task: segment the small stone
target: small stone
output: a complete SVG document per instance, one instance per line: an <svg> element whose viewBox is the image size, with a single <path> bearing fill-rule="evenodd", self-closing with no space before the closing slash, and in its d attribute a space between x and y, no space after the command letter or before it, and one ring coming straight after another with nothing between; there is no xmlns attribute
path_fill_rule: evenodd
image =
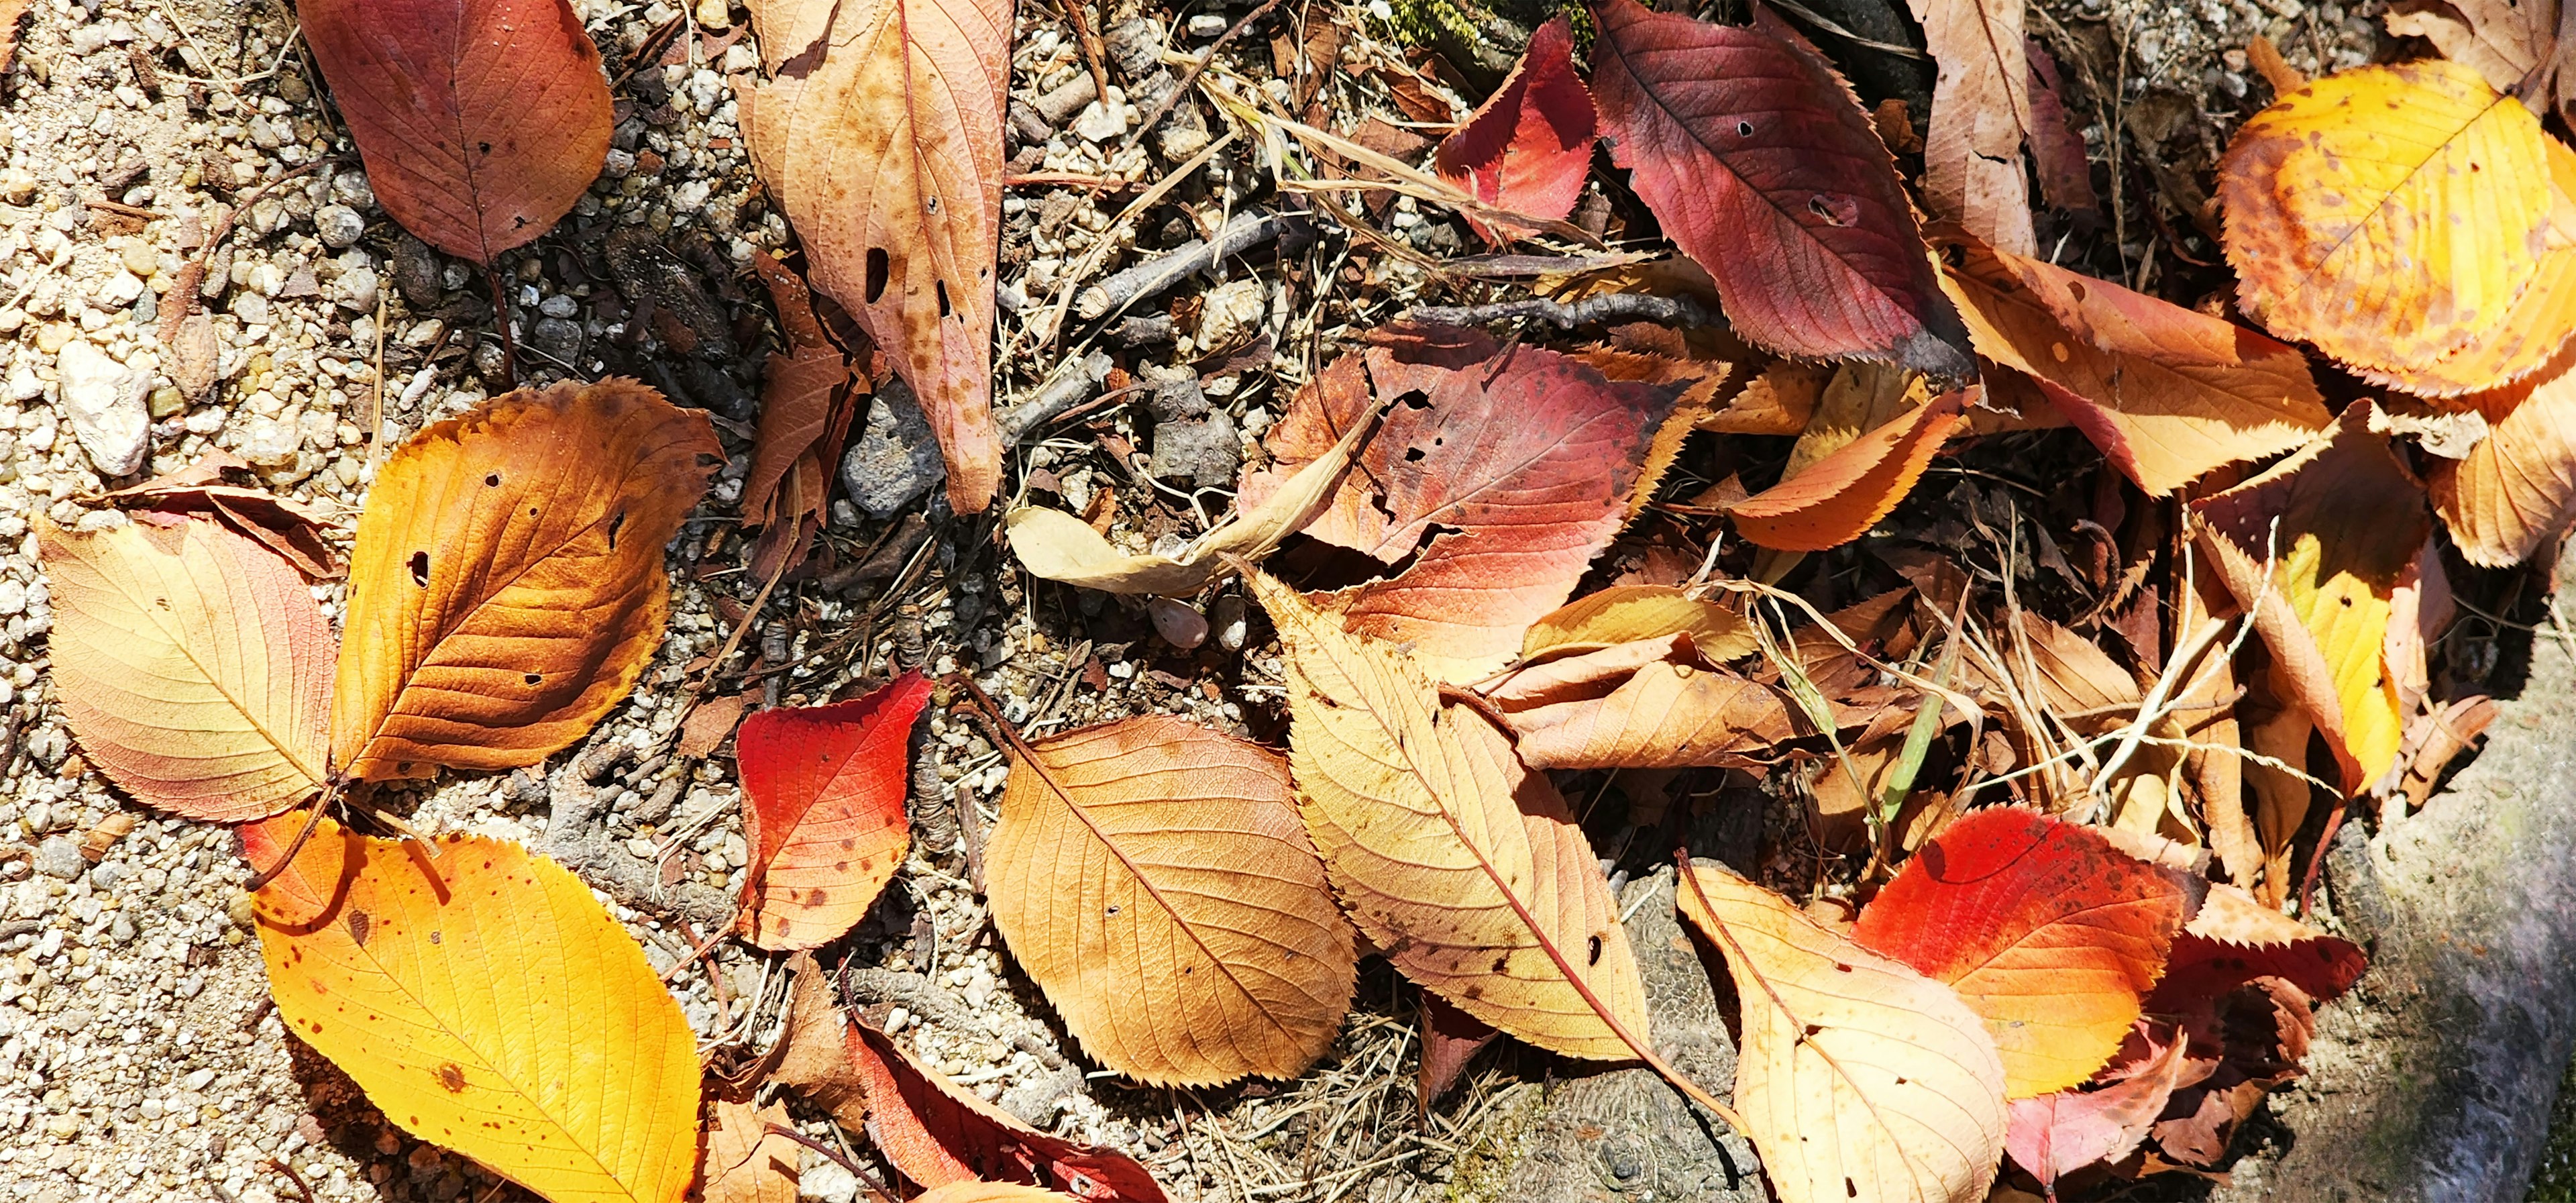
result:
<svg viewBox="0 0 2576 1203"><path fill-rule="evenodd" d="M1201 487L1221 487L1235 478L1241 455L1241 438L1232 420L1224 411L1211 411L1206 417L1158 422L1153 428L1152 473L1168 480L1187 480Z"/></svg>
<svg viewBox="0 0 2576 1203"><path fill-rule="evenodd" d="M1261 280L1253 278L1242 278L1222 284L1207 294L1195 336L1196 345L1203 351L1227 351L1252 341L1268 314L1268 292Z"/></svg>
<svg viewBox="0 0 2576 1203"><path fill-rule="evenodd" d="M723 31L731 26L732 18L728 0L699 0L695 6L696 22L707 30Z"/></svg>
<svg viewBox="0 0 2576 1203"><path fill-rule="evenodd" d="M579 301L569 294L557 293L545 297L538 306L540 312L543 316L564 319L574 318L579 312Z"/></svg>
<svg viewBox="0 0 2576 1203"><path fill-rule="evenodd" d="M25 205L34 199L38 182L30 172L23 168L12 168L0 175L0 199L12 205Z"/></svg>
<svg viewBox="0 0 2576 1203"><path fill-rule="evenodd" d="M151 244L137 239L126 244L120 255L121 261L128 271L139 277L148 279L158 273L157 257Z"/></svg>
<svg viewBox="0 0 2576 1203"><path fill-rule="evenodd" d="M859 1181L848 1169L832 1161L818 1158L816 1164L805 1167L799 1176L797 1188L799 1198L824 1203L850 1203L858 1197Z"/></svg>
<svg viewBox="0 0 2576 1203"><path fill-rule="evenodd" d="M1217 599L1211 609L1210 620L1220 648L1228 652L1240 652L1245 645L1248 637L1247 608L1242 596L1228 594Z"/></svg>
<svg viewBox="0 0 2576 1203"><path fill-rule="evenodd" d="M64 344L57 361L63 411L79 441L103 476L121 477L141 469L148 453L151 416L146 400L148 379L132 372L86 341L77 340Z"/></svg>
<svg viewBox="0 0 2576 1203"><path fill-rule="evenodd" d="M47 876L66 881L72 880L88 870L88 863L80 854L76 842L65 836L56 835L47 838L39 846L34 855L34 863L37 871Z"/></svg>
<svg viewBox="0 0 2576 1203"><path fill-rule="evenodd" d="M1123 103L1104 104L1100 101L1095 101L1085 107L1074 123L1073 130L1076 135L1093 144L1112 142L1124 136L1127 128Z"/></svg>
<svg viewBox="0 0 2576 1203"><path fill-rule="evenodd" d="M583 343L583 329L578 323L560 317L541 317L534 325L529 336L529 345L534 351L565 363L573 363L580 354Z"/></svg>
<svg viewBox="0 0 2576 1203"><path fill-rule="evenodd" d="M883 520L900 510L944 479L944 464L927 422L917 407L909 389L898 378L878 393L858 438L853 441L840 466L843 483L852 500L874 519Z"/></svg>
<svg viewBox="0 0 2576 1203"><path fill-rule="evenodd" d="M1206 639L1210 630L1208 620L1190 605L1170 598L1155 596L1147 598L1146 607L1158 634L1167 642L1184 651L1197 649Z"/></svg>
<svg viewBox="0 0 2576 1203"><path fill-rule="evenodd" d="M316 210L313 218L317 237L327 246L335 250L344 249L355 244L365 232L366 224L364 217L351 207L340 204L329 204Z"/></svg>
<svg viewBox="0 0 2576 1203"><path fill-rule="evenodd" d="M179 387L165 386L152 391L148 399L148 409L151 416L156 422L180 415L186 409L186 399Z"/></svg>
<svg viewBox="0 0 2576 1203"><path fill-rule="evenodd" d="M1187 23L1187 32L1190 37L1199 39L1212 38L1224 32L1229 25L1227 18L1221 14L1202 13L1191 16Z"/></svg>
<svg viewBox="0 0 2576 1203"><path fill-rule="evenodd" d="M245 460L260 467L275 467L294 462L303 436L296 424L265 416L253 415L245 426L239 452Z"/></svg>
<svg viewBox="0 0 2576 1203"><path fill-rule="evenodd" d="M381 289L381 280L373 268L357 267L344 270L335 284L340 304L356 312L367 313L376 309Z"/></svg>

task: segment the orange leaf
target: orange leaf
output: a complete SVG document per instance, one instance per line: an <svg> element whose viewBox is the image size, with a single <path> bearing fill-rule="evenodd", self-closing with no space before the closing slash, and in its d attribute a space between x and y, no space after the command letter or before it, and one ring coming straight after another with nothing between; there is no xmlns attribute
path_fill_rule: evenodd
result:
<svg viewBox="0 0 2576 1203"><path fill-rule="evenodd" d="M767 1132L768 1125L791 1126L791 1119L783 1103L772 1102L767 1108L755 1108L751 1104L719 1100L713 1103L706 1135L701 1197L703 1203L796 1203L801 1148L794 1140Z"/></svg>
<svg viewBox="0 0 2576 1203"><path fill-rule="evenodd" d="M1000 484L1001 437L991 409L991 350L1003 166L1003 118L1013 6L1004 0L755 0L750 11L768 79L740 88L739 117L753 165L807 248L816 284L852 314L913 392L946 457L949 502L961 514L987 508Z"/></svg>
<svg viewBox="0 0 2576 1203"><path fill-rule="evenodd" d="M2070 1087L2086 1080L2112 1056L2139 1015L2141 998L2157 981L2184 911L2184 891L2163 872L2118 850L2093 830L2016 807L1997 807L1971 813L1931 839L1861 913L1852 940L1950 985L1984 1021L2004 1061L2007 1098L2026 1098Z"/></svg>
<svg viewBox="0 0 2576 1203"><path fill-rule="evenodd" d="M376 198L402 227L449 254L484 264L546 232L597 179L615 123L599 55L568 0L309 0L297 8L303 35L359 148Z"/></svg>
<svg viewBox="0 0 2576 1203"><path fill-rule="evenodd" d="M2152 497L2162 497L2224 464L2258 459L2302 445L2331 420L2300 351L2240 326L2045 263L1997 251L1972 257L1968 270L1954 268L1943 276L1981 356L2035 378L2043 394L2100 448L2109 461Z"/></svg>
<svg viewBox="0 0 2576 1203"><path fill-rule="evenodd" d="M1501 733L1478 713L1441 702L1437 686L1420 669L1379 641L1345 632L1337 619L1258 571L1248 578L1286 647L1293 775L1307 829L1355 923L1406 976L1487 1023L1553 1052L1596 1059L1620 1059L1646 1052L1647 1018L1642 981L1601 870L1580 828L1547 778L1524 770Z"/></svg>
<svg viewBox="0 0 2576 1203"><path fill-rule="evenodd" d="M1782 1203L1978 1203L1999 1167L2006 1127L2004 1069L1985 1025L1949 988L1818 924L1786 900L1705 859L1686 865L1677 889L1681 912L1723 955L1742 1007L1741 1037L1734 1095L1747 1132Z"/></svg>
<svg viewBox="0 0 2576 1203"><path fill-rule="evenodd" d="M1696 651L1713 664L1751 655L1758 647L1746 619L1731 609L1675 586L1612 586L1583 596L1536 621L1523 638L1522 657L1531 660L1595 651L1618 644L1688 634Z"/></svg>
<svg viewBox="0 0 2576 1203"><path fill-rule="evenodd" d="M2356 367L2356 375L2399 390L2432 397L2454 397L2506 387L2544 370L2568 347L2570 332L2576 332L2576 237L2576 160L2576 152L2554 138L2544 139L2552 183L2553 224L2534 277L2500 318L2430 364L2407 370Z"/></svg>
<svg viewBox="0 0 2576 1203"><path fill-rule="evenodd" d="M1023 970L1044 990L1069 1029L1101 1064L1151 1085L1216 1085L1251 1075L1294 1078L1331 1046L1355 982L1353 939L1298 815L1284 758L1263 748L1175 718L1144 716L1071 732L1015 752L997 823L984 852L992 920Z"/></svg>
<svg viewBox="0 0 2576 1203"><path fill-rule="evenodd" d="M742 927L753 944L773 952L815 948L837 939L859 921L900 867L909 846L907 758L910 732L930 693L927 680L914 671L858 700L817 707L760 711L744 721L735 741L745 800L742 817L749 855L744 887Z"/></svg>
<svg viewBox="0 0 2576 1203"><path fill-rule="evenodd" d="M2240 278L2239 301L2278 337L2309 340L2332 357L2361 368L2393 373L2429 368L2502 320L2535 278L2546 244L2553 193L2545 136L2531 111L2493 89L2470 68L2437 59L2343 71L2282 98L2242 126L2219 166L2219 194L2225 210L2224 250Z"/></svg>
<svg viewBox="0 0 2576 1203"><path fill-rule="evenodd" d="M578 739L631 689L663 635L669 600L662 552L723 455L704 412L679 409L632 380L515 391L422 431L386 461L369 495L352 556L346 627L332 709L332 763L347 778L429 777L440 766L489 770L534 764Z"/></svg>
<svg viewBox="0 0 2576 1203"><path fill-rule="evenodd" d="M636 945L577 877L522 847L482 836L448 835L429 846L357 836L325 818L290 869L256 893L253 907L272 993L289 1031L340 1066L403 1131L462 1153L558 1203L679 1203L696 1169L699 1068L689 1024ZM242 830L244 853L256 867L278 863L299 824L281 817Z"/></svg>
<svg viewBox="0 0 2576 1203"><path fill-rule="evenodd" d="M119 786L149 805L194 818L234 822L271 815L318 791L326 775L324 732L332 648L330 629L302 578L283 560L212 520L145 515L126 525L91 533L69 532L39 518L38 542L56 613L51 643L53 683L67 720L89 755Z"/></svg>
<svg viewBox="0 0 2576 1203"><path fill-rule="evenodd" d="M1530 768L1752 766L1751 756L1802 733L1792 703L1772 688L1707 663L1713 656L1695 649L1692 635L1680 634L1636 641L1518 669L1484 691L1511 731L1520 760Z"/></svg>
<svg viewBox="0 0 2576 1203"><path fill-rule="evenodd" d="M2549 543L2576 518L2576 372L2565 372L2541 383L2494 425L2488 436L2459 461L2435 461L2427 482L2434 505L2465 560L2485 567L2502 567L2517 563Z"/></svg>
<svg viewBox="0 0 2576 1203"><path fill-rule="evenodd" d="M2197 542L2241 605L2247 607L2297 701L2327 736L2343 769L2344 790L2356 792L2388 771L2403 735L2398 681L2384 654L2395 594L2411 578L2432 522L2422 487L2395 456L2387 438L2368 430L2369 401L2352 402L2332 432L2253 479L2191 505L2203 522Z"/></svg>
<svg viewBox="0 0 2576 1203"><path fill-rule="evenodd" d="M962 1181L934 1188L914 1197L911 1203L1078 1203L1073 1196L1022 1184Z"/></svg>
<svg viewBox="0 0 2576 1203"><path fill-rule="evenodd" d="M1963 394L1953 391L1873 429L1770 488L1728 508L1738 533L1756 545L1780 550L1821 551L1853 541L1893 510L1915 483L1951 432L1963 422Z"/></svg>
<svg viewBox="0 0 2576 1203"><path fill-rule="evenodd" d="M1077 1145L1032 1129L918 1062L878 1029L854 1020L845 1046L865 1085L870 1108L870 1134L878 1150L908 1178L929 1189L993 1179L1056 1187L1096 1203L1163 1203L1166 1197L1149 1173L1129 1156L1112 1149Z"/></svg>

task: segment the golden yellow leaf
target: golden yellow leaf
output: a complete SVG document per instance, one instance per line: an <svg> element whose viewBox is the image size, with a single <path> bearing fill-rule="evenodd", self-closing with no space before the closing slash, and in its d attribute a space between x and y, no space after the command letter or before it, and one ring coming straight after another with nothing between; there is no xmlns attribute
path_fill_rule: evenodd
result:
<svg viewBox="0 0 2576 1203"><path fill-rule="evenodd" d="M257 543L212 521L192 517L164 527L148 515L124 526L87 534L66 531L39 519L39 549L56 611L51 647L54 690L81 745L117 784L146 803L191 818L236 822L272 815L318 790L326 775L323 735L333 646L327 623L298 572Z"/></svg>
<svg viewBox="0 0 2576 1203"><path fill-rule="evenodd" d="M1475 712L1441 702L1434 680L1388 645L1343 631L1340 620L1263 573L1249 576L1286 649L1293 775L1308 831L1355 923L1405 975L1486 1023L1553 1052L1595 1059L1622 1059L1649 1048L1642 980L1605 881L1581 830L1548 780L1523 769L1503 735Z"/></svg>
<svg viewBox="0 0 2576 1203"><path fill-rule="evenodd" d="M663 550L723 457L705 413L680 409L632 380L515 391L422 431L384 463L359 522L331 723L332 763L339 774L359 780L429 776L440 766L488 770L529 765L581 738L633 685L663 635L669 600Z"/></svg>
<svg viewBox="0 0 2576 1203"><path fill-rule="evenodd" d="M2554 227L2533 279L2499 319L2435 361L2413 370L2385 370L2357 366L2357 375L2399 390L2432 397L2453 397L2500 388L2529 377L2550 364L2576 331L2576 236L2576 157L2576 152L2552 137L2544 141L2551 178Z"/></svg>
<svg viewBox="0 0 2576 1203"><path fill-rule="evenodd" d="M297 1037L331 1059L404 1131L464 1154L557 1203L677 1203L690 1184L696 1162L699 1067L690 1026L636 945L577 877L521 846L481 836L446 835L434 847L354 835L325 818L290 866L256 893L253 908L277 1012ZM276 865L295 836L297 821L283 817L243 829L243 851L255 868Z"/></svg>
<svg viewBox="0 0 2576 1203"><path fill-rule="evenodd" d="M2485 567L2503 567L2523 560L2576 518L2576 372L2567 372L2537 384L2461 461L2435 461L2426 480L2435 506L2465 560Z"/></svg>
<svg viewBox="0 0 2576 1203"><path fill-rule="evenodd" d="M801 1146L787 1137L767 1133L768 1124L790 1126L792 1121L783 1103L774 1102L762 1109L749 1104L719 1100L711 1105L711 1119L707 1130L701 1198L704 1203L796 1203Z"/></svg>
<svg viewBox="0 0 2576 1203"><path fill-rule="evenodd" d="M1695 651L1712 663L1737 659L1758 650L1749 625L1742 616L1716 602L1671 586L1614 586L1585 595L1538 620L1524 636L1522 655L1525 660L1587 652L1619 644L1680 634L1690 635Z"/></svg>
<svg viewBox="0 0 2576 1203"><path fill-rule="evenodd" d="M2544 135L2534 114L2465 67L2437 59L2342 71L2283 98L2242 127L2219 166L2219 193L2225 209L2224 250L2240 278L2239 301L2278 337L2309 340L2336 360L2383 373L2426 369L2500 322L2533 281L2546 248L2553 193Z"/></svg>
<svg viewBox="0 0 2576 1203"><path fill-rule="evenodd" d="M2005 1070L1987 1027L1952 989L1821 926L1784 898L1745 881L1714 861L1694 861L1677 889L1680 910L1724 957L1743 1009L1735 1102L1781 1203L1978 1203L1995 1177L2006 1133Z"/></svg>
<svg viewBox="0 0 2576 1203"><path fill-rule="evenodd" d="M1250 1076L1293 1078L1330 1047L1355 984L1353 939L1294 805L1287 762L1267 749L1175 718L1147 715L1072 732L1018 750L984 856L992 918L1017 960L1096 1061L1152 1085L1216 1085Z"/></svg>
<svg viewBox="0 0 2576 1203"><path fill-rule="evenodd" d="M2196 542L2238 601L2253 614L2278 673L2337 753L2346 792L2357 791L2387 772L2398 753L2404 713L2385 649L2396 590L2411 579L2432 524L2423 488L2395 455L2386 436L2368 430L2369 401L2356 401L2329 434L2253 479L2191 505L2203 522Z"/></svg>

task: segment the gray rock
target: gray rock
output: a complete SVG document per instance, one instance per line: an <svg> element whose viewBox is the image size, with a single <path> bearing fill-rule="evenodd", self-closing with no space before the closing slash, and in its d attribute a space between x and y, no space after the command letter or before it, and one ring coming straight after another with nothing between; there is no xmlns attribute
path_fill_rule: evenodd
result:
<svg viewBox="0 0 2576 1203"><path fill-rule="evenodd" d="M121 477L140 470L149 451L148 378L129 370L83 339L65 343L57 359L63 415L102 476Z"/></svg>
<svg viewBox="0 0 2576 1203"><path fill-rule="evenodd" d="M1119 23L1103 33L1104 47L1113 66L1124 79L1141 80L1158 67L1164 43L1162 23L1143 17L1134 17Z"/></svg>
<svg viewBox="0 0 2576 1203"><path fill-rule="evenodd" d="M1240 463L1241 449L1240 436L1232 419L1222 411L1212 411L1205 418L1162 421L1153 426L1153 473L1168 481L1188 481L1200 487L1223 487L1234 479Z"/></svg>
<svg viewBox="0 0 2576 1203"><path fill-rule="evenodd" d="M845 454L840 469L844 486L853 501L873 518L881 520L897 512L944 480L944 465L929 426L915 403L909 388L897 378L877 394L864 425Z"/></svg>
<svg viewBox="0 0 2576 1203"><path fill-rule="evenodd" d="M335 250L345 249L355 244L365 232L366 224L364 217L353 208L340 204L330 204L317 209L314 216L317 238L327 246Z"/></svg>
<svg viewBox="0 0 2576 1203"><path fill-rule="evenodd" d="M577 322L557 317L541 317L534 324L529 336L529 345L534 351L566 363L573 363L581 353L583 342L583 329Z"/></svg>
<svg viewBox="0 0 2576 1203"><path fill-rule="evenodd" d="M66 881L76 878L89 869L75 842L66 836L56 835L45 839L36 849L33 860L37 871L51 877Z"/></svg>

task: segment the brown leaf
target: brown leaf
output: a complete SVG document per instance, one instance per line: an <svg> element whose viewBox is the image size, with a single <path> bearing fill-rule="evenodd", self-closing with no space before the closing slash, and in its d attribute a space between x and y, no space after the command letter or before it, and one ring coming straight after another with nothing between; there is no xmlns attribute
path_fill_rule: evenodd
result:
<svg viewBox="0 0 2576 1203"><path fill-rule="evenodd" d="M766 285L789 345L784 353L771 353L764 366L762 403L752 463L745 477L740 503L746 527L807 519L810 510L776 505L780 481L810 452L817 466L838 463L841 434L846 428L854 397L846 388L853 378L845 355L825 337L804 283L772 256L758 252L751 263Z"/></svg>
<svg viewBox="0 0 2576 1203"><path fill-rule="evenodd" d="M567 0L461 0L440 4L396 4L367 0L309 0L297 9L304 37L359 148L377 201L407 230L449 254L484 264L546 232L593 183L606 156L614 122L599 54Z"/></svg>
<svg viewBox="0 0 2576 1203"><path fill-rule="evenodd" d="M768 1125L791 1126L791 1119L783 1102L758 1109L747 1103L713 1101L706 1135L700 1199L705 1203L796 1203L801 1147L794 1140L767 1132Z"/></svg>
<svg viewBox="0 0 2576 1203"><path fill-rule="evenodd" d="M56 612L51 644L53 689L83 750L122 788L149 805L189 817L234 823L275 814L320 789L327 772L324 737L332 646L329 627L306 585L293 569L252 542L207 519L147 516L125 525L92 533L71 533L39 519L37 542Z"/></svg>
<svg viewBox="0 0 2576 1203"><path fill-rule="evenodd" d="M754 167L804 243L816 284L853 315L912 390L943 450L951 507L963 514L987 508L999 485L1002 447L991 404L991 360L1011 5L1003 0L755 0L749 5L768 79L740 87L740 121Z"/></svg>
<svg viewBox="0 0 2576 1203"><path fill-rule="evenodd" d="M2576 518L2576 371L2562 373L2535 386L2462 460L2435 460L2426 480L2433 504L2465 560L2486 567L2504 567L2520 561L2548 544Z"/></svg>
<svg viewBox="0 0 2576 1203"><path fill-rule="evenodd" d="M1432 1105L1452 1089L1473 1057L1503 1034L1426 989L1420 995L1422 1006L1420 1025L1421 1052L1418 1079L1418 1105L1426 1116Z"/></svg>
<svg viewBox="0 0 2576 1203"><path fill-rule="evenodd" d="M336 773L360 780L431 776L439 766L492 770L534 764L578 739L631 688L663 636L669 601L662 551L724 457L705 413L677 408L631 379L513 392L422 431L386 461L368 497L352 558L345 637L333 701L332 760Z"/></svg>
<svg viewBox="0 0 2576 1203"><path fill-rule="evenodd" d="M2331 420L2299 350L2243 327L2030 258L1995 251L1971 255L1969 267L1949 270L1944 277L1981 356L2033 378L2046 398L2092 440L2110 462L2152 497L2162 497L2222 465L2265 457L2303 445Z"/></svg>
<svg viewBox="0 0 2576 1203"><path fill-rule="evenodd" d="M674 745L675 752L685 758L702 759L714 752L733 733L745 710L759 700L759 693L722 695L699 702L683 721L680 734Z"/></svg>
<svg viewBox="0 0 2576 1203"><path fill-rule="evenodd" d="M993 922L1023 970L1044 990L1068 1029L1102 1065L1152 1085L1217 1085L1248 1076L1293 1078L1323 1053L1337 1035L1354 983L1354 943L1296 810L1285 760L1264 748L1175 718L1144 716L1066 733L1017 752L984 857Z"/></svg>
<svg viewBox="0 0 2576 1203"><path fill-rule="evenodd" d="M1617 1060L1645 1052L1647 1016L1641 978L1598 863L1561 797L1543 776L1525 771L1500 732L1475 712L1440 702L1437 686L1421 670L1377 640L1347 633L1338 619L1258 571L1249 578L1286 648L1293 774L1308 831L1355 923L1407 977L1488 1023L1550 1051L1580 1057Z"/></svg>
<svg viewBox="0 0 2576 1203"><path fill-rule="evenodd" d="M1963 393L1952 392L1936 398L1846 444L1770 488L1728 508L1738 533L1757 545L1778 550L1823 551L1854 540L1897 506L1947 438L1963 421Z"/></svg>
<svg viewBox="0 0 2576 1203"><path fill-rule="evenodd" d="M849 1132L861 1132L869 1113L868 1084L850 1055L849 1044L856 1034L834 1000L830 979L809 952L799 952L788 960L792 983L786 1029L780 1038L782 1049L769 1078L792 1088Z"/></svg>
<svg viewBox="0 0 2576 1203"><path fill-rule="evenodd" d="M1722 663L1753 654L1758 644L1746 619L1715 601L1672 586L1613 586L1577 599L1536 621L1525 635L1521 654L1525 661L1600 650L1614 645L1678 634L1689 634L1694 651L1711 663Z"/></svg>
<svg viewBox="0 0 2576 1203"><path fill-rule="evenodd" d="M2056 63L2036 39L2025 39L2025 54L2030 70L2029 92L2031 121L2029 149L2043 198L2053 208L2070 212L2089 212L2098 209L2098 197L2091 182L2091 163L2079 122L2065 106Z"/></svg>
<svg viewBox="0 0 2576 1203"><path fill-rule="evenodd" d="M1521 760L1531 768L1750 766L1752 756L1802 732L1791 702L1775 689L1711 665L1687 633L1631 642L1516 670L1487 688L1486 694L1512 733Z"/></svg>
<svg viewBox="0 0 2576 1203"><path fill-rule="evenodd" d="M182 470L105 494L102 499L127 509L148 508L171 513L203 513L271 550L313 580L337 579L345 574L336 553L321 533L337 526L308 505L260 489L250 464L228 453L217 450L206 452Z"/></svg>
<svg viewBox="0 0 2576 1203"><path fill-rule="evenodd" d="M1926 144L1923 188L1932 215L1959 221L1981 240L2013 253L2031 254L2037 251L2022 150L2034 127L2023 27L2024 0L1908 0L1914 17L1923 25L1926 46L1937 65Z"/></svg>

